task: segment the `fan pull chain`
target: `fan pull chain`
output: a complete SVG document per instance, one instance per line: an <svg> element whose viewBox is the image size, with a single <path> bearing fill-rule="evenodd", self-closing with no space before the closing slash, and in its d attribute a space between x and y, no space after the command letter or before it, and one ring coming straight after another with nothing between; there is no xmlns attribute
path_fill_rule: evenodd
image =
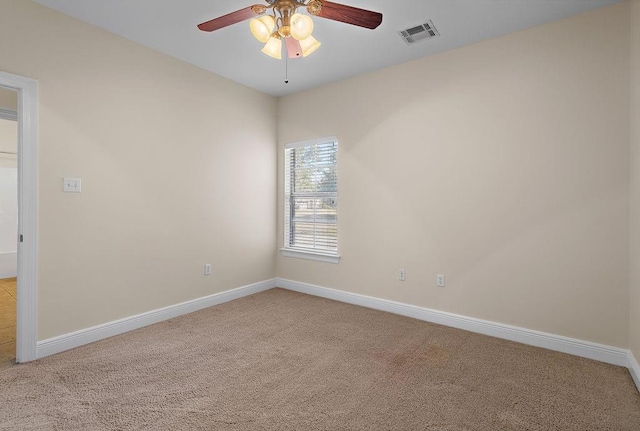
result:
<svg viewBox="0 0 640 431"><path fill-rule="evenodd" d="M285 57L285 79L284 83L287 84L289 83L288 74L288 52L287 55Z"/></svg>

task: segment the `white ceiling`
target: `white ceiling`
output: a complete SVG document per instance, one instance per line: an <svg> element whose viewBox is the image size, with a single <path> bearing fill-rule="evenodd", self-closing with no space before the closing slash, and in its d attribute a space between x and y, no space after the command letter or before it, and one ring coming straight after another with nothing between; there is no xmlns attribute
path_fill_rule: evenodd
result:
<svg viewBox="0 0 640 431"><path fill-rule="evenodd" d="M398 64L556 20L621 1L613 0L332 0L352 6L382 12L384 16L382 25L375 31L315 17L314 35L323 45L310 57L289 61L289 84L284 84L285 60L275 60L261 53L262 46L250 33L247 21L210 33L201 32L195 26L200 23L263 1L259 0L35 0L38 2L127 38L271 95L282 96L392 65ZM420 24L431 19L442 37L407 46L396 31Z"/></svg>

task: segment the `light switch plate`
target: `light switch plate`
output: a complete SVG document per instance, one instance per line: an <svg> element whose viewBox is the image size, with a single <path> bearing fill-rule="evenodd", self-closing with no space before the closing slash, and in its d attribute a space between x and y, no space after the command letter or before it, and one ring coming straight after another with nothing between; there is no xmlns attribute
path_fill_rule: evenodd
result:
<svg viewBox="0 0 640 431"><path fill-rule="evenodd" d="M64 178L63 185L63 191L65 192L76 193L80 193L81 191L81 179L79 178Z"/></svg>

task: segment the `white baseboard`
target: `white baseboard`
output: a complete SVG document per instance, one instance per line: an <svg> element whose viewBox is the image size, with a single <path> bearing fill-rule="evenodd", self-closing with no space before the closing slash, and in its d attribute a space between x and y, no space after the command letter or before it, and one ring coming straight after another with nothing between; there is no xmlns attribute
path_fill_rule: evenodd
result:
<svg viewBox="0 0 640 431"><path fill-rule="evenodd" d="M100 325L37 342L37 359L47 356L87 344L173 318L237 299L276 287L276 280L272 279L242 287L204 297L159 309Z"/></svg>
<svg viewBox="0 0 640 431"><path fill-rule="evenodd" d="M628 357L628 367L631 375L639 391L640 391L640 366L633 354L629 350Z"/></svg>
<svg viewBox="0 0 640 431"><path fill-rule="evenodd" d="M150 325L277 287L405 316L425 321L561 352L629 368L636 385L640 392L640 366L632 353L628 350L488 321L391 301L314 285L278 278L253 284L148 312L37 342L37 359Z"/></svg>
<svg viewBox="0 0 640 431"><path fill-rule="evenodd" d="M275 283L279 287L298 292L388 312L430 322L499 338L591 359L620 366L629 367L629 350L570 338L513 326L420 307L343 291L284 279L278 278Z"/></svg>

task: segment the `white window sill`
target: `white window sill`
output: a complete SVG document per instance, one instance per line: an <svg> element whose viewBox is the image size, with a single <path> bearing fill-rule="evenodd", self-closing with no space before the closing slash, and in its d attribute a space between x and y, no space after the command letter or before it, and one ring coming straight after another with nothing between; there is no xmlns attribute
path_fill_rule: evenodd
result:
<svg viewBox="0 0 640 431"><path fill-rule="evenodd" d="M316 252L285 248L280 249L282 256L286 257L304 259L308 260L312 260L327 263L338 264L340 260L340 256L332 254L327 254Z"/></svg>

